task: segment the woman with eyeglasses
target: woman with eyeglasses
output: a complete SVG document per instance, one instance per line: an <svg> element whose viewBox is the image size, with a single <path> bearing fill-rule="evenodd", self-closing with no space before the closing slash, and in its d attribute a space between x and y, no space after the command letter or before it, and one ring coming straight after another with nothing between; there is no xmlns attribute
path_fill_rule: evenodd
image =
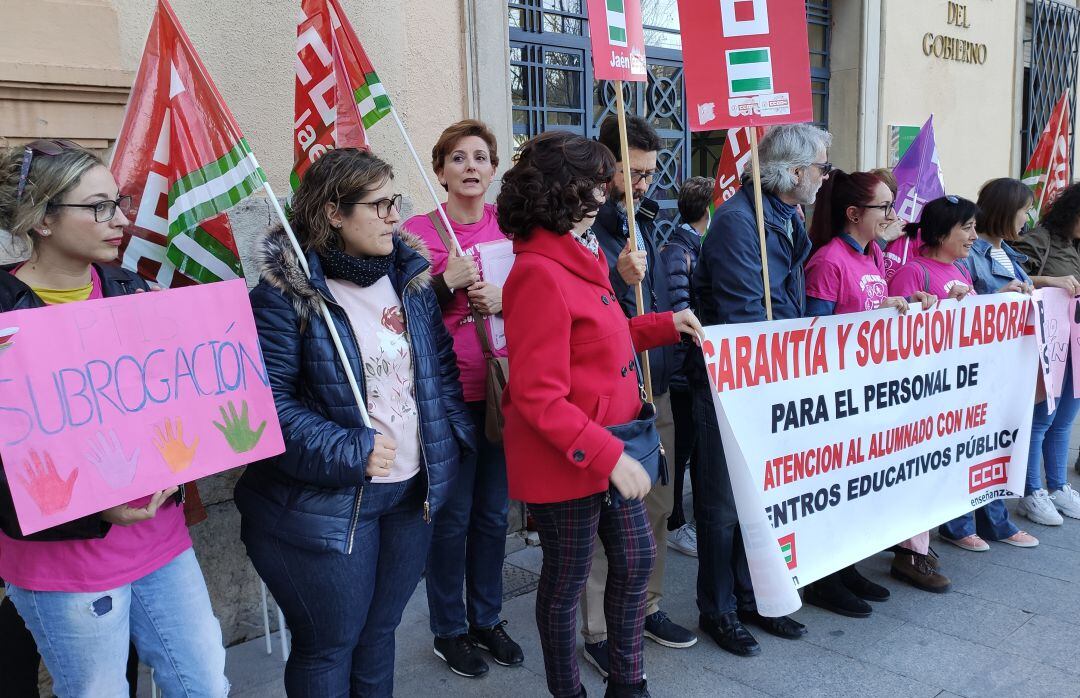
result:
<svg viewBox="0 0 1080 698"><path fill-rule="evenodd" d="M434 652L459 676L480 677L490 669L477 648L485 650L501 666L518 666L525 660L520 646L508 634L502 619L503 571L509 504L503 447L486 436L485 429L488 413L493 406L487 404L487 356L495 352L485 318L502 313L502 288L481 278L472 254L476 245L505 239L496 219L495 206L484 201L499 162L495 136L483 122L466 119L445 129L432 149L432 168L448 195L444 211L463 250L459 252L436 211L414 216L404 223L405 229L421 237L431 252L433 283L447 330L453 338L464 396L477 431L477 455L462 461L458 477L446 503L435 521L426 575L426 587L431 630L434 636Z"/></svg>
<svg viewBox="0 0 1080 698"><path fill-rule="evenodd" d="M125 696L129 690L126 674L129 640L133 642L142 661L155 670L155 681L167 695L225 696L228 692L222 636L185 523L181 489L174 488L27 536L19 528L5 474L0 468L0 576L5 580L7 593L35 639L58 696ZM135 274L115 266L131 199L120 194L115 178L96 155L69 141L38 141L4 152L0 159L0 226L29 249L29 259L0 271L0 313L148 291L148 285ZM60 478L70 475L74 463L55 463ZM49 464L37 471L47 476Z"/></svg>
<svg viewBox="0 0 1080 698"><path fill-rule="evenodd" d="M808 316L825 316L891 307L902 314L907 312L909 303L922 303L925 309L937 301L936 296L924 290L916 290L906 296L888 294L882 251L878 241L889 234L897 219L893 205L893 193L881 177L869 172L846 172L834 170L818 192L809 234L817 250L808 262L805 271ZM804 593L805 602L848 617L863 618L871 615L872 609L867 601L883 602L891 596L887 589L865 578L852 565L806 586Z"/></svg>
<svg viewBox="0 0 1080 698"><path fill-rule="evenodd" d="M286 448L284 454L248 467L236 486L235 499L241 515L241 537L255 568L284 612L294 642L285 673L285 690L290 697L392 696L396 627L425 567L435 514L448 495L461 457L471 457L475 442L475 426L462 398L457 362L432 287L427 251L420 239L397 231L401 195L393 193L392 167L368 152L346 147L330 151L309 168L294 195L289 219L306 257L308 276L281 226L270 231L263 242L261 280L250 296ZM365 426L319 305L326 302L366 404L372 427Z"/></svg>

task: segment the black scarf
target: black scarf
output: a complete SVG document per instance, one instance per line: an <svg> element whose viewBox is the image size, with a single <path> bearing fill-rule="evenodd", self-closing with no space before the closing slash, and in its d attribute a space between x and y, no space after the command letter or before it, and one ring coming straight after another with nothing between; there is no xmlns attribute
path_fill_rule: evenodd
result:
<svg viewBox="0 0 1080 698"><path fill-rule="evenodd" d="M364 257L354 257L340 250L333 249L318 255L325 274L329 278L348 281L362 287L368 287L374 284L389 273L396 257L396 249L386 256Z"/></svg>

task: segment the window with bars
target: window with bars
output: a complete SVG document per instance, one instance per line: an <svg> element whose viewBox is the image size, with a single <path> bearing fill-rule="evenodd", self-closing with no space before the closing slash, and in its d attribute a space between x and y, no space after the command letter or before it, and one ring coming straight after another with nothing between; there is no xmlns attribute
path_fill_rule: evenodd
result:
<svg viewBox="0 0 1080 698"><path fill-rule="evenodd" d="M1034 0L1031 9L1030 38L1025 38L1027 58L1024 76L1025 83L1022 134L1023 162L1019 165L1022 169L1029 160L1055 105L1063 92L1068 91L1068 101L1071 115L1076 113L1076 85L1078 74L1078 56L1080 52L1080 9L1054 0ZM1071 164L1074 158L1074 139L1070 136L1069 143L1070 148L1069 159ZM1075 123L1070 123L1071 135Z"/></svg>

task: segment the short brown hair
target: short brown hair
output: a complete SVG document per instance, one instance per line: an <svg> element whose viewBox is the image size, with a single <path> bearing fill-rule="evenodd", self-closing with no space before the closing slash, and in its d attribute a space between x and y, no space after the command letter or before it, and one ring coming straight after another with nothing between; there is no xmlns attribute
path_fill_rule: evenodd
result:
<svg viewBox="0 0 1080 698"><path fill-rule="evenodd" d="M656 131L646 118L633 114L626 114L626 125L628 149L632 148L647 152L659 151L662 144ZM611 151L617 163L621 161L621 146L617 115L610 115L601 125L598 141Z"/></svg>
<svg viewBox="0 0 1080 698"><path fill-rule="evenodd" d="M493 133L486 124L478 120L466 119L453 124L445 129L432 149L432 163L433 171L437 174L443 170L446 157L453 151L458 142L467 137L473 136L481 138L488 147L490 159L493 166L498 166L497 142Z"/></svg>
<svg viewBox="0 0 1080 698"><path fill-rule="evenodd" d="M325 209L325 203L334 203L343 215L350 215L354 206L345 201L355 202L393 178L392 166L369 152L353 148L339 148L331 150L314 162L305 173L292 199L289 218L299 241L305 250L322 253L332 249L342 249L343 245L339 231L332 226Z"/></svg>
<svg viewBox="0 0 1080 698"><path fill-rule="evenodd" d="M877 176L877 178L889 188L895 198L898 189L898 183L895 176L891 170L887 168L878 168L870 171L870 174Z"/></svg>
<svg viewBox="0 0 1080 698"><path fill-rule="evenodd" d="M997 178L987 182L980 188L977 203L980 210L976 223L977 231L991 237L1012 241L1019 239L1019 231L1013 229L1016 214L1022 209L1029 207L1033 200L1032 191L1019 180L1010 178Z"/></svg>
<svg viewBox="0 0 1080 698"><path fill-rule="evenodd" d="M689 224L695 223L704 217L712 200L712 196L715 186L715 179L707 177L695 176L685 181L680 189L678 200L678 210L683 222Z"/></svg>

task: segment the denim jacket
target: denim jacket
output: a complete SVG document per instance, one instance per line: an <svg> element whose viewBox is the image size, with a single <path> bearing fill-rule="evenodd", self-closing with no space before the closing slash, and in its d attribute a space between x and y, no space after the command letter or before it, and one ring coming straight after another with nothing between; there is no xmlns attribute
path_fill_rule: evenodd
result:
<svg viewBox="0 0 1080 698"><path fill-rule="evenodd" d="M991 256L992 244L980 237L975 241L965 262L973 282L976 293L982 295L996 293L1003 286L1014 280L1018 280L1024 283L1031 283L1031 279L1025 271L1023 265L1029 257L1012 249L1006 242L1002 241L1001 247L1012 262L1016 273L1012 274Z"/></svg>

